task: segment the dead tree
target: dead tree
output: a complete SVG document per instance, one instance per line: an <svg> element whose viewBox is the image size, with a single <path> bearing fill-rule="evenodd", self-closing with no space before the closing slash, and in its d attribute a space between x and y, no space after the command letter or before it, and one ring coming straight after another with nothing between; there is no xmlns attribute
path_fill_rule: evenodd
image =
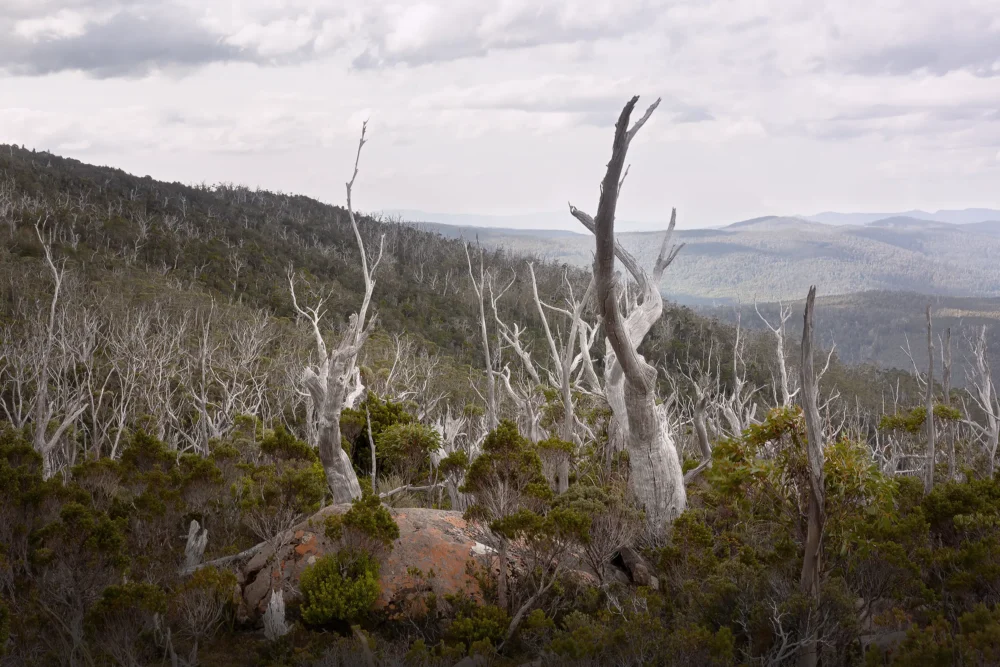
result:
<svg viewBox="0 0 1000 667"><path fill-rule="evenodd" d="M925 495L930 493L934 484L934 469L936 454L935 450L936 428L934 417L934 395L933 391L934 385L934 351L931 308L929 304L926 309L928 354L928 371L925 396L927 440L927 445L925 465L924 491Z"/></svg>
<svg viewBox="0 0 1000 667"><path fill-rule="evenodd" d="M533 297L538 311L549 348L553 369L549 373L549 383L559 389L561 400L563 404L563 417L559 432L559 438L570 443L574 440L575 422L575 413L572 395L573 373L583 358L576 354L577 332L581 324L583 308L589 300L594 288L595 281L593 276L582 299L578 301L574 298L573 290L568 278L564 277L569 293L568 305L572 310L552 306L543 302L539 296L533 267L529 262L528 267L532 282ZM557 341L549 324L546 309L559 313L569 318L569 330L564 340Z"/></svg>
<svg viewBox="0 0 1000 667"><path fill-rule="evenodd" d="M480 317L480 331L482 348L486 370L487 393L486 400L487 404L486 409L487 427L492 430L499 422L498 405L496 389L496 380L493 372L494 366L490 348L485 307L485 298L487 289L491 289L492 281L492 275L485 272L484 255L480 246L479 281L474 275L468 243L465 247L470 278L477 300Z"/></svg>
<svg viewBox="0 0 1000 667"><path fill-rule="evenodd" d="M533 266L529 261L528 268L531 279L533 299L541 321L549 354L549 366L536 365L529 352L522 344L520 338L525 329L516 324L508 326L500 319L495 298L492 305L499 334L521 361L531 385L518 391L512 386L509 367L497 375L503 380L508 393L519 407L518 416L519 425L526 421L526 428L520 429L534 442L538 442L546 436L540 424L541 416L537 388L543 383L542 372L548 385L558 390L563 412L557 431L559 439L571 443L579 443L576 433L577 420L573 395L575 383L574 374L582 362L584 354L576 353L580 338L579 330L583 327L582 312L593 291L595 280L591 280L582 299L577 300L568 277L563 274L569 295L566 308L550 305L540 299ZM561 493L568 489L570 456L562 451L555 464L554 485L557 492ZM562 315L569 319L567 333L563 336L559 328L551 326L549 313Z"/></svg>
<svg viewBox="0 0 1000 667"><path fill-rule="evenodd" d="M746 365L744 357L745 342L742 338L741 316L737 308L737 319L733 352L733 388L731 393L725 394L721 397L721 411L729 428L729 436L739 438L745 429L756 422L756 405L754 401L754 396L758 390L749 383L746 377Z"/></svg>
<svg viewBox="0 0 1000 667"><path fill-rule="evenodd" d="M59 321L59 298L65 274L65 263L57 265L53 258L50 240L43 235L44 219L35 224L36 233L42 246L47 264L53 276L54 287L38 362L34 414L34 429L33 444L35 451L41 455L43 462L43 476L47 479L56 472L55 454L64 434L87 408L87 402L85 394L86 385L82 383L74 390L65 391L64 400L53 400L49 393L53 356L59 346L66 347L59 330L66 326ZM56 428L50 435L47 427L53 419L57 420Z"/></svg>
<svg viewBox="0 0 1000 667"><path fill-rule="evenodd" d="M779 375L780 403L781 408L790 406L798 390L792 391L790 385L790 381L787 369L785 354L785 339L786 323L791 315L791 308L785 306L779 302L779 323L773 326L759 310L755 301L755 310L762 321L775 336L777 358ZM777 390L774 398L779 399Z"/></svg>
<svg viewBox="0 0 1000 667"><path fill-rule="evenodd" d="M951 342L951 328L947 327L942 342L942 367L944 403L947 407L951 407L951 383L952 365ZM954 479L956 473L955 444L956 431L949 422L944 425L948 456L948 480Z"/></svg>
<svg viewBox="0 0 1000 667"><path fill-rule="evenodd" d="M971 386L970 393L974 404L984 415L985 424L980 424L971 418L967 408L965 423L976 433L983 445L986 456L988 477L992 478L995 471L995 459L1000 439L1000 399L997 395L988 358L988 348L986 338L986 327L982 325L974 339L970 341L973 356L971 372L967 370L968 379Z"/></svg>
<svg viewBox="0 0 1000 667"><path fill-rule="evenodd" d="M614 220L618 197L624 180L622 175L629 144L659 104L659 98L632 127L628 128L630 117L638 99L636 95L625 106L616 124L612 155L602 182L597 213L595 219L570 205L571 213L596 235L595 276L597 301L609 348L606 363L611 373L607 388L608 401L626 435L625 441L630 461L630 486L640 506L645 508L649 525L654 534L662 534L667 524L686 506L686 495L678 452L667 430L665 418L656 404L657 370L638 353L638 347L649 330L662 314L663 304L659 288L663 272L676 255L677 247L667 254L667 244L676 221L675 211L650 278L614 239ZM615 280L614 269L616 255L640 284L641 301L625 318L619 308L620 287ZM622 388L619 396L615 383Z"/></svg>
<svg viewBox="0 0 1000 667"><path fill-rule="evenodd" d="M296 298L293 273L289 270L289 283L293 304L297 312L311 324L318 354L318 364L305 370L303 374L303 383L309 393L318 422L317 436L319 455L335 503L347 503L361 495L361 489L350 459L341 444L340 418L343 409L353 404L363 391L357 362L358 354L369 333L374 317L369 321L368 312L374 288L374 274L381 260L384 236L380 239L379 250L371 265L353 212L351 194L357 174L361 151L365 143L366 122L362 128L352 179L346 183L347 210L360 254L361 267L365 285L363 301L357 313L351 314L346 331L337 346L331 350L327 347L319 325L325 313L323 299L314 307L302 307Z"/></svg>
<svg viewBox="0 0 1000 667"><path fill-rule="evenodd" d="M708 360L709 372L699 368L686 372L681 371L679 375L690 382L694 392L694 398L690 403L690 410L691 420L696 437L702 463L708 465L712 457L712 449L710 437L708 431L708 409L713 406L711 366L712 366L712 352L710 348ZM715 382L718 384L718 377Z"/></svg>
<svg viewBox="0 0 1000 667"><path fill-rule="evenodd" d="M808 293L804 314L800 392L807 433L807 449L809 484L809 501L807 513L807 531L800 584L800 592L818 605L820 592L820 579L823 530L825 521L824 502L824 440L823 427L818 406L819 388L813 365L814 308L816 289L812 286ZM815 638L809 638L800 647L798 664L803 667L814 667L817 661L817 643Z"/></svg>
<svg viewBox="0 0 1000 667"><path fill-rule="evenodd" d="M432 426L441 436L441 445L438 450L430 453L431 466L439 472L441 462L450 455L463 450L467 461L473 460L478 453L479 443L470 441L466 430L468 418L461 414L455 417L451 415L450 406L445 411ZM452 468L444 473L444 485L448 492L452 510L465 511L471 503L471 496L460 491L460 487L464 484L464 469ZM459 443L460 438L466 440L470 445L463 448Z"/></svg>

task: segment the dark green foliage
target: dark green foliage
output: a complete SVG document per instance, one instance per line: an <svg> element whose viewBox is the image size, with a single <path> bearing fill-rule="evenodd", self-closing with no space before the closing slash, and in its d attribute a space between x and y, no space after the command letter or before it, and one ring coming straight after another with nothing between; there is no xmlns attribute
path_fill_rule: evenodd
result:
<svg viewBox="0 0 1000 667"><path fill-rule="evenodd" d="M442 474L447 475L455 473L463 472L468 468L469 462L468 454L463 450L460 449L453 452L441 460L439 468Z"/></svg>
<svg viewBox="0 0 1000 667"><path fill-rule="evenodd" d="M233 493L247 525L260 539L269 539L282 530L289 528L297 521L318 510L327 492L325 475L315 452L305 443L296 439L281 427L275 431L267 434L261 442L260 449L264 459L260 464L247 463L239 464L242 474L233 486Z"/></svg>
<svg viewBox="0 0 1000 667"><path fill-rule="evenodd" d="M282 425L278 425L274 430L267 433L260 444L261 452L275 460L284 461L296 460L298 461L315 462L319 460L315 450L305 442L296 438Z"/></svg>
<svg viewBox="0 0 1000 667"><path fill-rule="evenodd" d="M465 609L460 609L446 631L445 635L446 641L462 644L467 651L471 651L476 644L487 643L494 646L500 642L504 636L510 621L508 614L498 607L491 605L474 606L466 605Z"/></svg>
<svg viewBox="0 0 1000 667"><path fill-rule="evenodd" d="M392 550L394 541L400 537L399 528L388 509L382 504L380 499L371 489L370 481L365 479L362 483L362 495L353 501L351 507L343 514L331 513L324 521L324 532L327 538L347 549L364 551L380 559Z"/></svg>
<svg viewBox="0 0 1000 667"><path fill-rule="evenodd" d="M879 429L886 430L897 430L912 434L919 434L924 428L927 411L925 406L918 406L907 412L883 416L879 424ZM955 408L944 404L935 404L933 411L936 421L947 422L956 422L962 420L962 413Z"/></svg>
<svg viewBox="0 0 1000 667"><path fill-rule="evenodd" d="M334 555L323 556L305 570L301 576L300 585L304 600L300 610L303 620L310 625L321 626L335 621L354 622L368 612L380 593L378 560L366 553L343 550Z"/></svg>
<svg viewBox="0 0 1000 667"><path fill-rule="evenodd" d="M343 411L341 419L341 430L344 437L344 448L350 453L359 476L370 474L371 466L371 453L369 435L375 441L379 467L400 462L382 462L382 453L381 438L385 430L397 424L409 424L415 421L404 405L380 398L372 392L368 392L365 398L356 409L347 408Z"/></svg>
<svg viewBox="0 0 1000 667"><path fill-rule="evenodd" d="M516 497L515 504L525 503L535 505L548 501L552 494L542 472L542 463L536 451L520 433L513 422L504 419L484 440L482 452L472 463L467 473L462 492L480 495L487 494L494 485L501 483L514 490ZM466 512L469 517L487 517L488 511L482 504L475 504Z"/></svg>
<svg viewBox="0 0 1000 667"><path fill-rule="evenodd" d="M406 482L411 483L427 477L429 473L430 453L440 448L440 435L433 429L421 423L395 423L381 431L377 443L378 465L387 473L394 473Z"/></svg>
<svg viewBox="0 0 1000 667"><path fill-rule="evenodd" d="M151 637L155 615L166 612L166 597L163 591L155 585L130 582L105 588L100 597L88 612L88 630L93 642L103 654L118 664L142 664L154 658L157 652Z"/></svg>

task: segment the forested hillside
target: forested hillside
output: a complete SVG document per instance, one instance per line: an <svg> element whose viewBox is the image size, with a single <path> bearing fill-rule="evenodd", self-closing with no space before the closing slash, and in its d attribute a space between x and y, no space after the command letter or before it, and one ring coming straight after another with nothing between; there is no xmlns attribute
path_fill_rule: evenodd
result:
<svg viewBox="0 0 1000 667"><path fill-rule="evenodd" d="M670 285L694 243L675 256L670 234L648 235L636 256L614 242L615 187L605 187L594 217L575 207L572 214L589 227L597 271L459 240L360 214L342 182L366 177L362 141L357 162L331 175L331 200L346 195L346 210L302 197L240 187L168 184L13 146L0 148L0 665L477 665L816 664L988 664L997 655L1000 485L994 476L1000 415L988 362L995 341L982 337L967 359L974 381L961 389L942 377L843 363L822 334L828 301L815 302L816 335L802 335L801 322L814 320L812 299L759 331L664 302L657 285ZM621 120L606 181L619 183L627 145L656 105L625 135L633 99Z"/></svg>
<svg viewBox="0 0 1000 667"><path fill-rule="evenodd" d="M677 237L687 245L662 286L665 293L681 303L715 305L726 303L799 299L813 282L821 286L823 293L840 295L866 291L910 291L936 295L993 297L1000 296L1000 273L995 269L1000 258L1000 221L960 225L907 218L891 218L864 225L835 226L798 219L771 216L737 223L722 228L681 230ZM488 246L538 254L549 259L585 268L592 259L591 243L585 234L574 236L561 232L512 233L508 231L420 224L451 238L478 238ZM652 261L655 250L655 233L622 233L619 240L642 261Z"/></svg>
<svg viewBox="0 0 1000 667"><path fill-rule="evenodd" d="M940 334L950 328L954 339L954 351L957 367L963 368L952 378L956 385L965 385L968 380L966 371L972 358L972 345L980 329L985 328L990 351L989 362L993 368L1000 368L1000 298L986 298L937 296L907 292L864 292L846 295L818 297L817 333L825 345L836 345L838 357L846 364L853 365L872 363L882 367L912 371L915 363L919 368L926 368L927 362L925 307L931 304L935 326ZM748 329L766 332L767 326L760 315L772 321L776 320L782 304L775 303L744 303L739 306L701 307L697 311L733 324L739 319ZM803 301L797 298L783 303L794 310L801 309ZM796 335L801 331L798 323L792 333Z"/></svg>

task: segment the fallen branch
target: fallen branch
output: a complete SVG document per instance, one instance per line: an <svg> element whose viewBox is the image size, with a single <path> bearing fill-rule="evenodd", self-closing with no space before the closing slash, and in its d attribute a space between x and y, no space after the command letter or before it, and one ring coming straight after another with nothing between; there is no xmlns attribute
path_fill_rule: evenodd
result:
<svg viewBox="0 0 1000 667"><path fill-rule="evenodd" d="M419 486L405 485L392 490L388 492L379 494L380 499L386 499L403 492L410 491L418 492L421 491L427 491L439 488L444 486L444 482L440 482L434 484L423 486Z"/></svg>
<svg viewBox="0 0 1000 667"><path fill-rule="evenodd" d="M684 483L689 484L693 481L705 470L710 467L712 463L712 459L705 459L695 468L687 472L684 476Z"/></svg>
<svg viewBox="0 0 1000 667"><path fill-rule="evenodd" d="M214 567L225 565L238 561L250 558L260 552L270 542L264 541L244 551L234 555L227 556L200 564L192 567L188 567L181 570L181 575L190 575L202 568L211 566Z"/></svg>

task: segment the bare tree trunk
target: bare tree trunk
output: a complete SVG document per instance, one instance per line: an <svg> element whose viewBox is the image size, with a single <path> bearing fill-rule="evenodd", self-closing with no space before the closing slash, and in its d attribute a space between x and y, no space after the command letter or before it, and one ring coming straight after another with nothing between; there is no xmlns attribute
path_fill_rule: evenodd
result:
<svg viewBox="0 0 1000 667"><path fill-rule="evenodd" d="M371 427L370 412L366 404L366 422L368 438L370 447L371 461L371 482L373 491L377 489L377 475L376 452L376 447L374 441Z"/></svg>
<svg viewBox="0 0 1000 667"><path fill-rule="evenodd" d="M698 389L698 395L694 405L693 420L699 446L701 453L702 461L710 461L712 457L712 449L707 429L706 418L706 412L709 398L707 392Z"/></svg>
<svg viewBox="0 0 1000 667"><path fill-rule="evenodd" d="M952 366L951 343L951 327L946 328L942 349L944 404L949 407L951 406L951 380ZM955 479L956 470L955 449L955 431L950 422L945 424L945 431L944 435L947 442L948 454L948 480Z"/></svg>
<svg viewBox="0 0 1000 667"><path fill-rule="evenodd" d="M602 317L608 342L624 375L623 392L628 432L627 444L630 460L630 486L639 504L645 508L650 529L661 535L668 522L685 509L686 497L679 457L655 400L657 371L636 351L643 337L662 312L662 298L659 292L659 284L663 271L677 252L666 255L666 243L675 223L675 212L655 266L652 281L637 266L629 267L632 273L641 275L642 304L629 316L636 329L643 329L641 337L632 337L628 324L618 308L619 295L614 275L615 258L619 251L614 235L614 220L626 154L630 142L658 105L658 99L629 130L630 116L638 100L637 95L626 104L617 122L611 159L602 183L597 213L592 224L596 239L595 275L598 307ZM585 216L571 206L571 212L582 221Z"/></svg>
<svg viewBox="0 0 1000 667"><path fill-rule="evenodd" d="M761 314L755 301L755 309L760 318L775 336L781 396L780 394L781 407L787 407L791 405L796 392L791 391L785 355L785 337L786 323L791 315L791 309L779 303L779 324L773 325Z"/></svg>
<svg viewBox="0 0 1000 667"><path fill-rule="evenodd" d="M52 354L57 342L57 329L61 328L64 336L66 324L64 320L61 325L57 321L59 298L65 272L65 265L57 267L52 255L51 240L43 235L42 229L47 219L47 215L45 220L40 220L35 226L37 237L42 245L46 261L53 277L54 285L36 376L36 393L34 409L34 424L33 447L42 457L43 476L46 480L56 473L55 451L66 432L86 409L87 404L82 387L77 387L75 393L62 406L62 411L55 404L57 398L49 398L49 389ZM49 436L48 429L50 421L55 418L58 411L63 413L54 432Z"/></svg>
<svg viewBox="0 0 1000 667"><path fill-rule="evenodd" d="M506 539L501 538L498 551L499 568L498 579L498 606L505 611L509 611L508 600L508 578L507 574L508 563L507 544Z"/></svg>
<svg viewBox="0 0 1000 667"><path fill-rule="evenodd" d="M985 415L986 425L981 425L970 418L967 409L965 422L978 436L983 444L987 461L987 476L992 479L995 472L995 458L1000 438L1000 399L995 390L988 358L988 347L986 337L986 326L981 326L974 339L970 341L973 354L974 371L967 372L972 388L969 392L974 403Z"/></svg>
<svg viewBox="0 0 1000 667"><path fill-rule="evenodd" d="M360 254L361 266L365 284L365 293L359 311L351 315L347 331L335 350L328 350L320 328L320 323L325 312L323 308L324 298L314 307L301 307L297 300L294 287L294 273L289 269L289 283L293 304L297 312L311 323L320 363L315 367L305 369L303 381L310 395L318 421L317 436L318 453L334 503L347 503L361 495L360 485L349 456L343 449L340 421L343 408L351 406L364 390L357 365L358 354L369 333L372 322L367 316L375 284L374 275L383 255L384 235L380 240L379 251L370 268L367 255L352 207L352 188L357 174L361 150L366 142L365 135L366 125L363 126L352 178L346 185L348 213Z"/></svg>
<svg viewBox="0 0 1000 667"><path fill-rule="evenodd" d="M207 544L208 537L208 533L207 529L203 529L197 521L193 519L189 526L189 531L185 548L185 563L183 567L182 572L194 571L201 564Z"/></svg>
<svg viewBox="0 0 1000 667"><path fill-rule="evenodd" d="M484 261L482 248L480 248L480 267L478 283L474 275L467 245L465 246L469 273L477 299L480 317L480 334L486 372L487 390L487 404L486 408L487 428L492 430L499 422L496 383L493 371L493 361L490 348L486 319L485 303L484 303L487 281L487 277L484 267Z"/></svg>
<svg viewBox="0 0 1000 667"><path fill-rule="evenodd" d="M807 531L800 582L800 592L819 605L822 542L825 519L824 502L824 435L817 401L818 387L813 364L813 351L815 287L810 287L805 307L802 345L801 386L802 406L807 429L807 454L809 469L810 492L807 519ZM816 638L803 638L803 644L799 651L798 664L802 667L813 667L817 664L818 652ZM807 626L803 620L802 627Z"/></svg>
<svg viewBox="0 0 1000 667"><path fill-rule="evenodd" d="M934 471L936 454L935 450L936 430L934 418L934 395L933 391L934 379L934 352L931 309L929 304L926 310L928 351L929 355L925 402L926 412L927 446L925 466L924 493L928 494L932 491L934 483Z"/></svg>

